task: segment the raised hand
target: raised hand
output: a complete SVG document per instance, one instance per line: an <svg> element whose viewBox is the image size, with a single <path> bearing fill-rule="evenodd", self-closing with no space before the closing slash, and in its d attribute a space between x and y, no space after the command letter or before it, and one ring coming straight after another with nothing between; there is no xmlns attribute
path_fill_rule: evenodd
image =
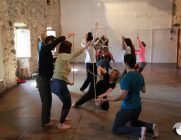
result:
<svg viewBox="0 0 181 140"><path fill-rule="evenodd" d="M95 24L95 29L98 29L99 25L97 21Z"/></svg>
<svg viewBox="0 0 181 140"><path fill-rule="evenodd" d="M124 40L122 40L122 48L125 49L126 48L126 44Z"/></svg>
<svg viewBox="0 0 181 140"><path fill-rule="evenodd" d="M75 84L73 82L69 82L68 85L72 85L71 86Z"/></svg>
<svg viewBox="0 0 181 140"><path fill-rule="evenodd" d="M67 34L67 38L71 38L70 37L75 35L75 33L71 32Z"/></svg>
<svg viewBox="0 0 181 140"><path fill-rule="evenodd" d="M99 97L95 100L96 102L96 104L101 104L107 100L105 99L101 96L97 96Z"/></svg>
<svg viewBox="0 0 181 140"><path fill-rule="evenodd" d="M122 41L124 41L126 37L124 36L122 36Z"/></svg>

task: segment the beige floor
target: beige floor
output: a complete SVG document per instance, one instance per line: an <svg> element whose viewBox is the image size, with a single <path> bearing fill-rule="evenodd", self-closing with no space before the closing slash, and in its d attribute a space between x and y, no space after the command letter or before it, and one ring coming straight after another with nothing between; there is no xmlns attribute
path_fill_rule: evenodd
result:
<svg viewBox="0 0 181 140"><path fill-rule="evenodd" d="M40 118L41 104L38 92L34 85L33 86L34 81L30 80L23 84L18 85L15 87L4 93L3 98L0 98L0 140L93 140L135 140L138 138L131 138L123 136L117 136L111 133L111 127L116 113L120 107L120 102L111 103L110 111L106 112L101 112L99 108L94 105L94 101L91 101L82 106L80 109L71 109L68 117L72 119L68 123L72 124L72 129L64 131L58 130L56 126L51 128L42 128L40 124ZM173 133L172 126L177 122L181 122L181 70L176 70L175 65L171 64L158 64L154 65L148 65L143 73L147 86L147 93L144 95L142 95L143 107L142 113L140 118L143 120L158 123L160 130L160 136L157 140L181 140L181 136L177 136ZM85 71L83 65L77 65L74 67L79 69L79 71L75 73L75 85L69 88L71 92L72 98L72 102L75 102L81 95L79 89L85 77ZM62 104L55 95L53 95L52 115L59 120L61 109ZM115 94L119 91L119 83L113 93ZM117 64L114 64L114 68L115 67L121 70L121 65ZM147 135L147 140L151 140L152 139L150 135ZM72 76L69 77L72 79Z"/></svg>

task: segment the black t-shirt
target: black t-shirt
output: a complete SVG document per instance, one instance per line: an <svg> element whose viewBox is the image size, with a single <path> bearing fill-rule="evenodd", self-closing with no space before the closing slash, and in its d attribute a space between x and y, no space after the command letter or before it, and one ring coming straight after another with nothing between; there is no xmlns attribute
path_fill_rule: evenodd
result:
<svg viewBox="0 0 181 140"><path fill-rule="evenodd" d="M53 43L47 44L43 44L43 45L40 51L39 62L39 76L43 76L47 78L51 79L51 78L53 74L53 66L54 60L52 54L52 52L51 51L61 42L65 40L65 37L63 36L59 37L55 40L51 42Z"/></svg>
<svg viewBox="0 0 181 140"><path fill-rule="evenodd" d="M96 92L97 96L104 93L110 88L114 89L116 85L116 83L114 82L110 83L109 80L109 75L110 77L109 73L105 73L103 76L103 79L98 81L96 85Z"/></svg>

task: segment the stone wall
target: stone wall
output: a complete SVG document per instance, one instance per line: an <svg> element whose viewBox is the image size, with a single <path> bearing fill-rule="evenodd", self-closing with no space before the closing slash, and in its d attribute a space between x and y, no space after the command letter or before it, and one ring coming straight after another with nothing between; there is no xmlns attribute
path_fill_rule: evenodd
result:
<svg viewBox="0 0 181 140"><path fill-rule="evenodd" d="M60 35L61 30L60 29L60 0L1 0L0 3L0 24L1 44L3 52L2 51L3 56L4 72L4 81L0 83L0 92L16 84L16 74L15 76L17 65L17 59L15 55L12 51L14 48L14 23L23 23L27 25L28 29L30 29L31 39L31 50L32 56L27 62L29 66L28 71L30 75L37 70L37 49L38 37L41 32L46 30L46 27L50 26L54 28L58 34L56 35Z"/></svg>
<svg viewBox="0 0 181 140"><path fill-rule="evenodd" d="M173 20L173 25L176 24L180 24L180 28L181 26L181 0L174 0L173 7L173 18L172 22ZM180 38L180 46L178 48L178 63L177 65L180 69L181 67L181 36ZM179 27L178 26L173 28L177 29L176 30L177 32Z"/></svg>

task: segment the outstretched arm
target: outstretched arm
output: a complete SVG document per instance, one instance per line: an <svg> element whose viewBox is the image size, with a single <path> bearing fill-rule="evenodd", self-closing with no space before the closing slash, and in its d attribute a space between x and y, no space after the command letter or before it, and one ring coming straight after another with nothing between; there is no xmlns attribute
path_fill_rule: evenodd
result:
<svg viewBox="0 0 181 140"><path fill-rule="evenodd" d="M144 47L138 35L137 38L137 39L139 47L140 48Z"/></svg>
<svg viewBox="0 0 181 140"><path fill-rule="evenodd" d="M81 43L81 47L84 48L86 45L86 41L84 39Z"/></svg>
<svg viewBox="0 0 181 140"><path fill-rule="evenodd" d="M108 98L106 99L105 99L101 96L96 99L96 102L101 103L107 101L113 102L114 101L118 101L122 100L127 96L128 92L127 90L120 90L120 93L116 95L106 97Z"/></svg>
<svg viewBox="0 0 181 140"><path fill-rule="evenodd" d="M66 38L65 36L61 36L57 38L50 43L45 45L47 51L48 50L49 51L54 50L54 49L59 43L63 42Z"/></svg>
<svg viewBox="0 0 181 140"><path fill-rule="evenodd" d="M70 59L72 59L78 56L82 53L83 53L83 51L89 47L91 42L87 42L86 45L77 51L72 53L70 56Z"/></svg>
<svg viewBox="0 0 181 140"><path fill-rule="evenodd" d="M98 96L98 98L101 98L102 100L102 98L107 96L114 90L111 88L109 88L106 92Z"/></svg>
<svg viewBox="0 0 181 140"><path fill-rule="evenodd" d="M55 47L60 43L64 41L65 41L66 38L69 38L75 34L73 33L69 33L65 36L61 36L52 41L50 44L46 44L50 47L46 47L48 51L49 50L51 50L49 51L54 50Z"/></svg>
<svg viewBox="0 0 181 140"><path fill-rule="evenodd" d="M108 97L108 101L121 101L122 100L127 96L128 92L127 90L120 90L120 94L119 94L112 96Z"/></svg>
<svg viewBox="0 0 181 140"><path fill-rule="evenodd" d="M96 39L96 37L93 41L93 45L96 46L101 40L101 39L100 37L97 41ZM95 42L95 40L96 40L96 41Z"/></svg>

